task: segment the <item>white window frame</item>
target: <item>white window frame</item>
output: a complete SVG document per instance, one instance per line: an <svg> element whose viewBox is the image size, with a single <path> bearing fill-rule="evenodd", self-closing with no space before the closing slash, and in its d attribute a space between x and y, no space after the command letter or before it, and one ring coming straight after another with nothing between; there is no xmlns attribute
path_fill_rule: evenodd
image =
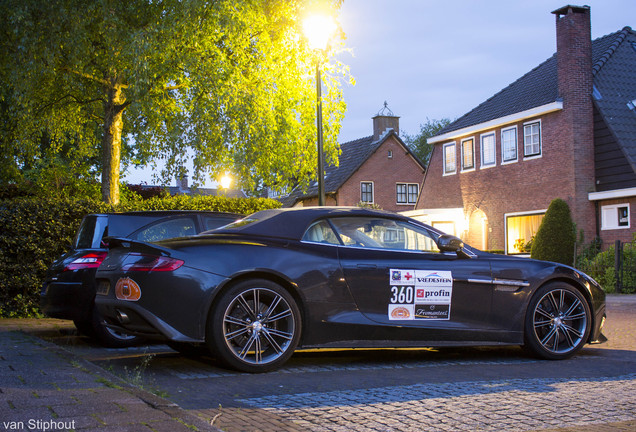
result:
<svg viewBox="0 0 636 432"><path fill-rule="evenodd" d="M475 141L474 137L470 137L461 140L460 152L461 158L460 156L461 166L461 172L468 172L475 171L476 167L475 148ZM472 166L468 168L464 167L464 143L472 140Z"/></svg>
<svg viewBox="0 0 636 432"><path fill-rule="evenodd" d="M480 155L481 163L480 168L490 168L496 166L496 135L494 131L482 134L481 133L480 140ZM484 148L484 138L488 137L492 137L492 145L493 157L492 162L486 163L484 160L485 153Z"/></svg>
<svg viewBox="0 0 636 432"><path fill-rule="evenodd" d="M456 142L452 142L443 145L443 174L444 176L456 174L457 170L457 161ZM446 156L448 147L452 147L453 149L454 160L453 161L453 169L448 171L447 170Z"/></svg>
<svg viewBox="0 0 636 432"><path fill-rule="evenodd" d="M504 238L505 244L504 251L507 256L510 252L508 249L508 218L510 217L529 216L545 214L547 211L547 209L538 210L523 212L504 213ZM520 256L524 254L519 254ZM513 255L519 255L515 254Z"/></svg>
<svg viewBox="0 0 636 432"><path fill-rule="evenodd" d="M611 230L626 229L630 229L631 225L631 212L629 203L623 203L619 204L605 205L601 206L601 230ZM618 209L627 207L627 225L619 225L620 221L619 220ZM613 212L616 216L616 220L609 219L609 215Z"/></svg>
<svg viewBox="0 0 636 432"><path fill-rule="evenodd" d="M374 183L373 181L361 181L360 184L360 202L369 204L373 204L374 202L374 194L375 190ZM363 184L370 184L371 186L371 201L364 201L363 198L363 192L362 188Z"/></svg>
<svg viewBox="0 0 636 432"><path fill-rule="evenodd" d="M419 195L419 184L415 183L397 182L396 185L396 205L413 205L417 203L417 198ZM398 198L399 194L398 193L398 187L402 186L406 187L405 188L406 201L401 202ZM414 201L409 200L410 195L409 190L411 186L415 186L417 190Z"/></svg>
<svg viewBox="0 0 636 432"><path fill-rule="evenodd" d="M515 126L504 128L501 131L501 163L502 165L514 163L518 162L518 128L515 124ZM505 158L506 152L505 146L506 142L504 138L504 133L509 131L514 131L514 143L515 155L514 159L506 160Z"/></svg>
<svg viewBox="0 0 636 432"><path fill-rule="evenodd" d="M535 120L523 123L523 148L524 160L534 159L541 158L543 153L542 150L542 123L540 119L539 120ZM527 154L526 151L527 147L526 138L526 128L537 124L539 129L538 134L539 142L538 140L539 153Z"/></svg>

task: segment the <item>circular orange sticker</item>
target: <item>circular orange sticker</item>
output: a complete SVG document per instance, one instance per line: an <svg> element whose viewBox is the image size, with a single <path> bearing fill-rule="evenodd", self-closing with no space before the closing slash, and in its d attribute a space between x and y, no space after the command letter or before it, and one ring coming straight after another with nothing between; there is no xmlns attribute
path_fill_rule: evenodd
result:
<svg viewBox="0 0 636 432"><path fill-rule="evenodd" d="M121 278L116 282L115 290L116 298L121 300L134 301L138 301L141 296L141 291L139 286L136 282L129 278Z"/></svg>
<svg viewBox="0 0 636 432"><path fill-rule="evenodd" d="M391 317L395 319L406 319L410 318L410 314L407 308L403 307L396 307L391 313Z"/></svg>

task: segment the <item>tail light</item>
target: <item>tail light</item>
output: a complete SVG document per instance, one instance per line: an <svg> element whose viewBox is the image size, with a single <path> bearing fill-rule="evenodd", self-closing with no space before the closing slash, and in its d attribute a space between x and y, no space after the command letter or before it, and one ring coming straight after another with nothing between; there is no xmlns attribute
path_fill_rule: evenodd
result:
<svg viewBox="0 0 636 432"><path fill-rule="evenodd" d="M64 271L72 271L81 269L98 268L107 255L107 252L92 252L75 259L64 268Z"/></svg>
<svg viewBox="0 0 636 432"><path fill-rule="evenodd" d="M141 271L148 272L155 271L166 272L173 271L181 267L184 263L184 261L164 256L156 256L137 253L131 253L127 258L122 268L123 271Z"/></svg>

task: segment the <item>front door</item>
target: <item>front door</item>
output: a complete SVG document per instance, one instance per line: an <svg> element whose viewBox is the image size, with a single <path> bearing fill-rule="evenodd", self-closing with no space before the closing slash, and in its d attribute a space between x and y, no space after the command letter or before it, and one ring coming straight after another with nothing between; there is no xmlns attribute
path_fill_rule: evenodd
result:
<svg viewBox="0 0 636 432"><path fill-rule="evenodd" d="M439 251L435 242L436 234L416 225L395 219L361 218L335 218L331 220L345 244L339 248L340 261L347 282L360 311L371 320L389 326L401 328L419 328L418 338L424 340L461 340L478 337L487 329L491 310L492 292L490 263L476 258L458 257L456 253L444 253Z"/></svg>

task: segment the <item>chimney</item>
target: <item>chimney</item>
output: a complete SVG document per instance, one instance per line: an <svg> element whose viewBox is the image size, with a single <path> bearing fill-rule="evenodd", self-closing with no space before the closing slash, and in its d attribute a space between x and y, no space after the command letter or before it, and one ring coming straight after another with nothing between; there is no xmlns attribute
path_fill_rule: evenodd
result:
<svg viewBox="0 0 636 432"><path fill-rule="evenodd" d="M399 136L399 117L394 115L392 111L388 107L386 100L384 106L373 118L373 141L377 141L382 136L390 130L394 130Z"/></svg>
<svg viewBox="0 0 636 432"><path fill-rule="evenodd" d="M590 6L574 6L568 5L551 12L556 15L557 59L558 89L559 95L563 100L565 110L580 103L589 104L591 110L592 78L592 60L590 10Z"/></svg>
<svg viewBox="0 0 636 432"><path fill-rule="evenodd" d="M552 12L556 17L558 95L563 100L563 110L556 118L558 122L558 136L554 136L554 144L558 145L567 156L562 160L564 172L571 172L573 184L566 190L561 191L562 196L567 199L577 224L577 228L583 230L586 239L592 239L595 235L595 206L588 200L588 193L595 188L594 126L592 97L593 85L590 6L576 6L568 5Z"/></svg>
<svg viewBox="0 0 636 432"><path fill-rule="evenodd" d="M185 174L184 175L177 177L176 180L177 187L179 188L179 191L183 192L188 190L188 176L189 175Z"/></svg>

